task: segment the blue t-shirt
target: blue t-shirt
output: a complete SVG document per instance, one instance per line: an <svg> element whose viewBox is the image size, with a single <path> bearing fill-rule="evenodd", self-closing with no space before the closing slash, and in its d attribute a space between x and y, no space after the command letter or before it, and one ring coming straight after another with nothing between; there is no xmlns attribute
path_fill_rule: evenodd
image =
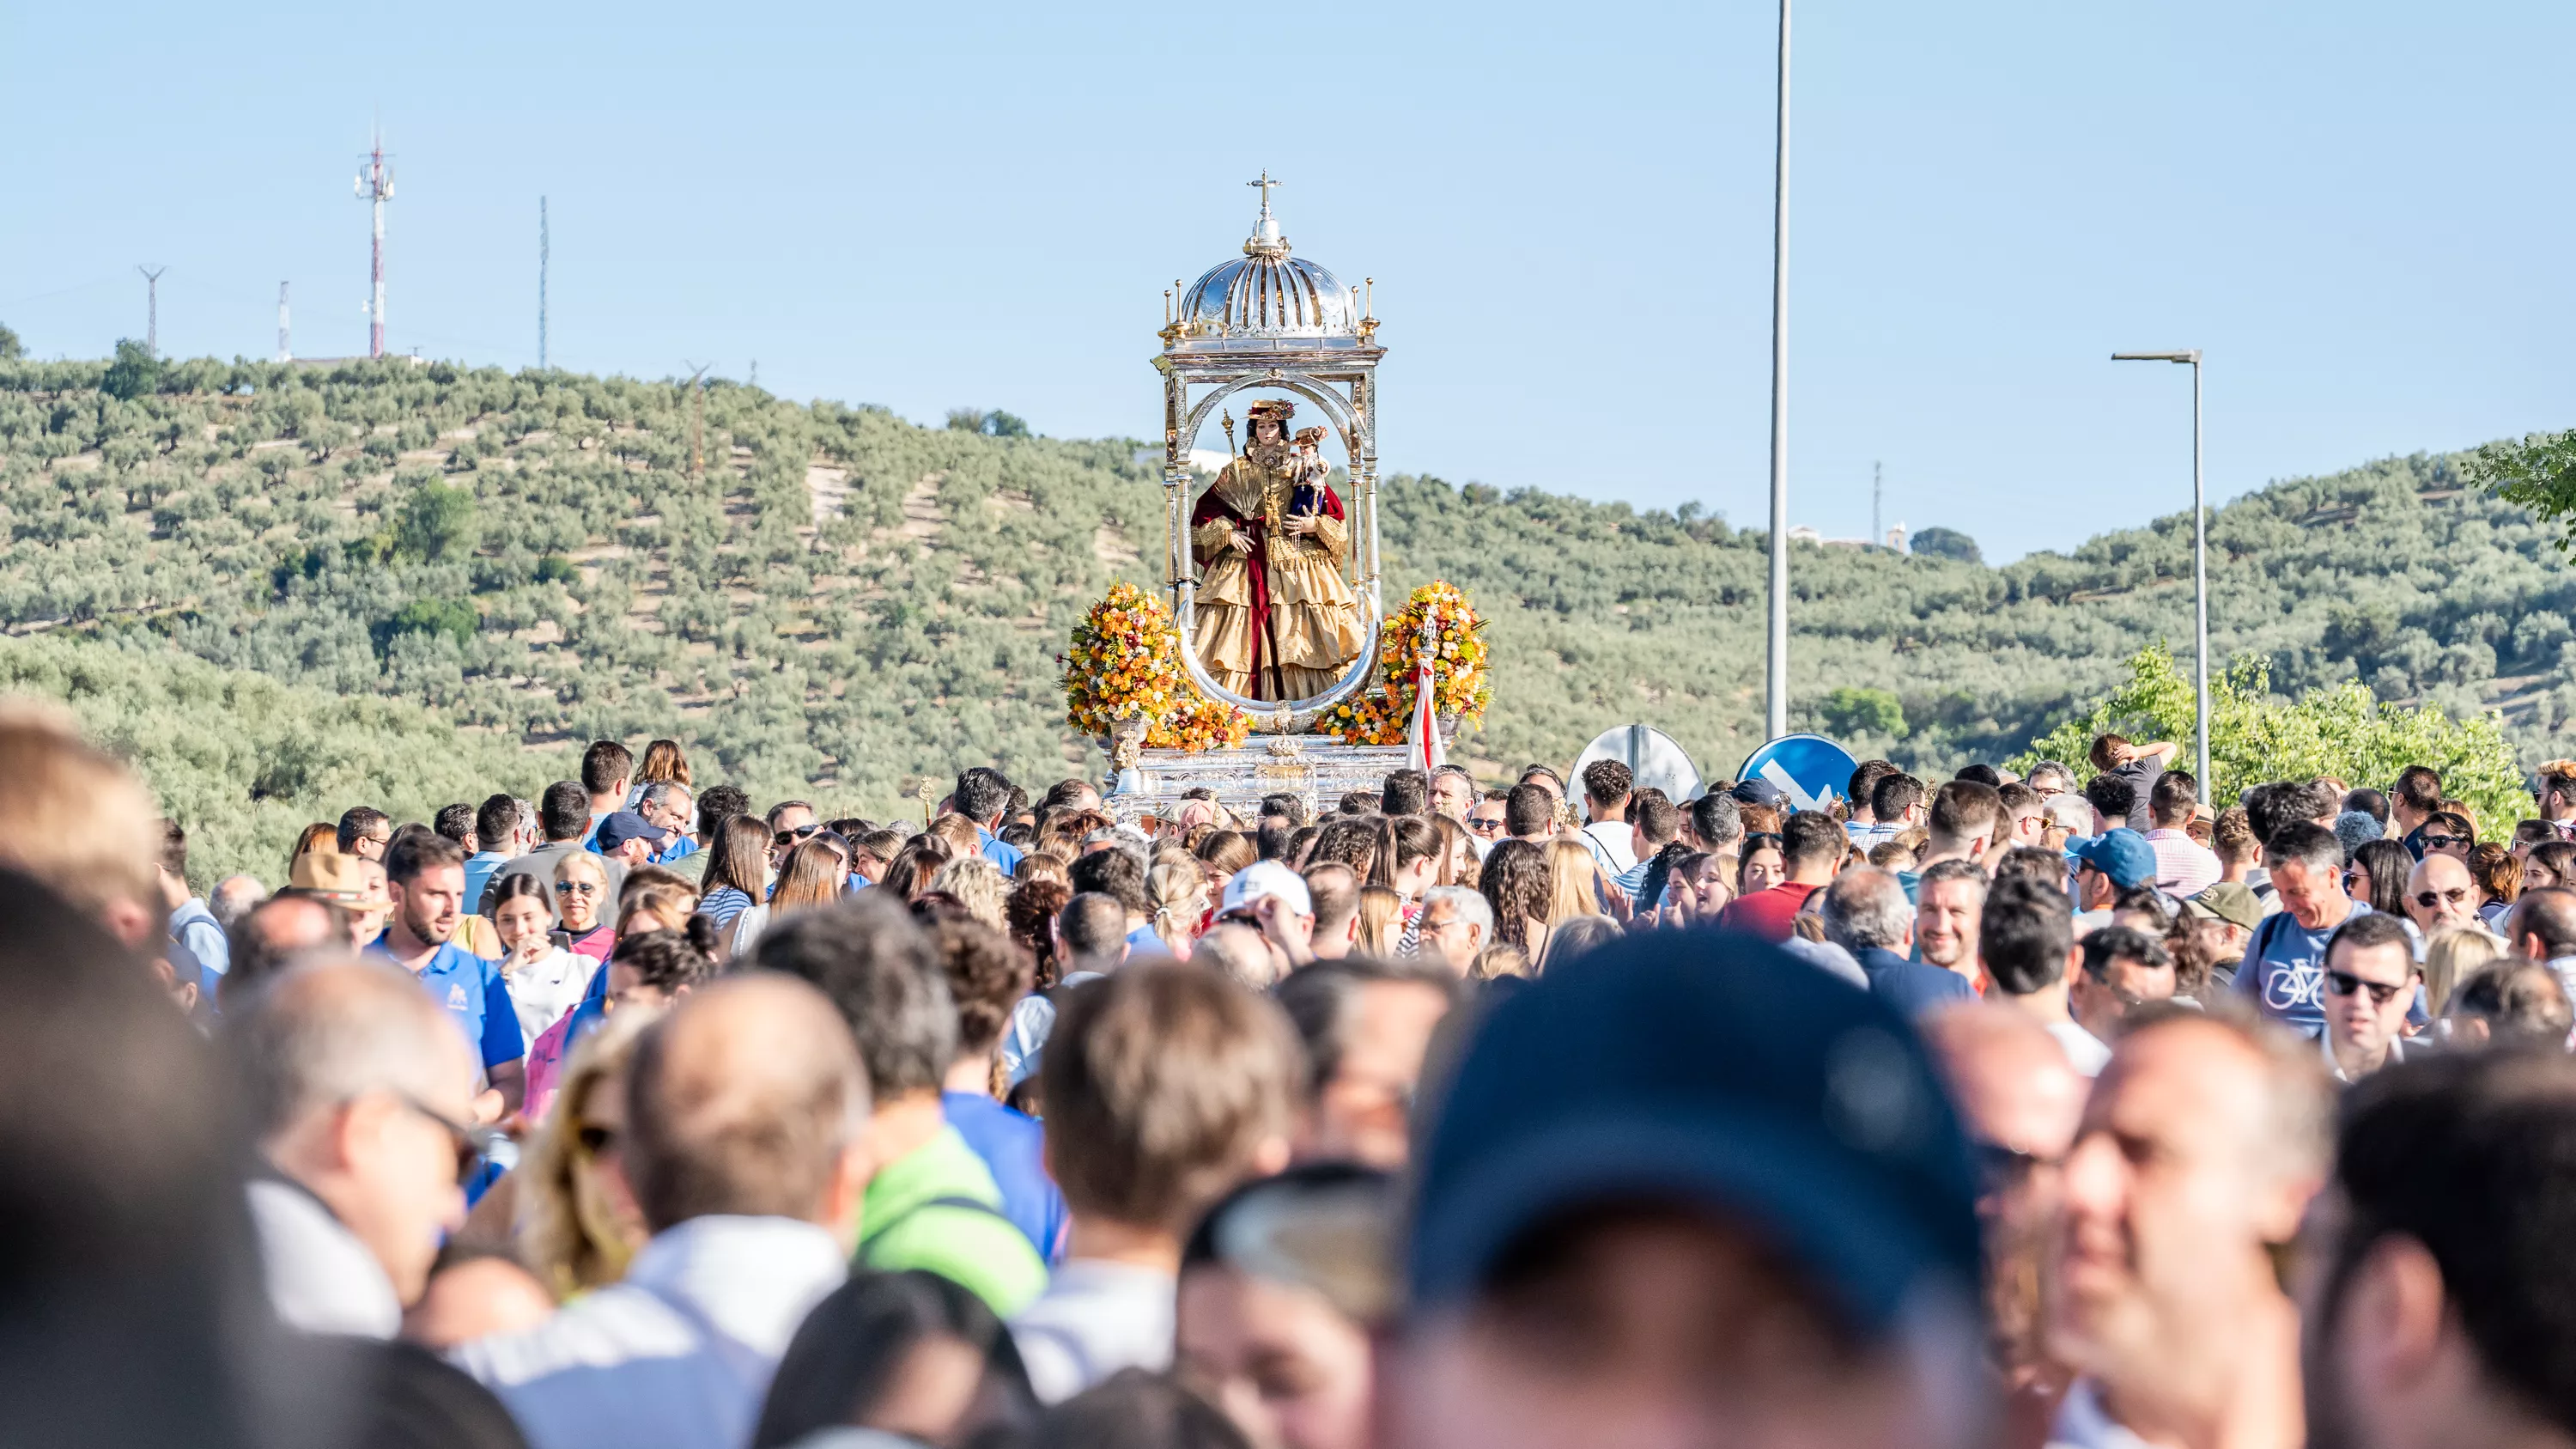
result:
<svg viewBox="0 0 2576 1449"><path fill-rule="evenodd" d="M471 908L478 909L493 875L514 857L499 851L482 851L469 856L464 864L465 900Z"/></svg>
<svg viewBox="0 0 2576 1449"><path fill-rule="evenodd" d="M1042 1153L1043 1129L1037 1121L980 1093L943 1092L943 1107L948 1121L987 1166L1001 1192L1003 1213L1024 1232L1050 1267L1062 1261L1069 1213L1061 1192L1044 1170Z"/></svg>
<svg viewBox="0 0 2576 1449"><path fill-rule="evenodd" d="M694 854L700 849L699 843L691 836L683 834L671 845L648 858L651 864L666 865Z"/></svg>
<svg viewBox="0 0 2576 1449"><path fill-rule="evenodd" d="M499 962L477 956L451 941L439 947L425 968L415 974L423 986L458 1022L486 1070L524 1057L524 1040ZM392 956L379 944L368 949L391 960Z"/></svg>
<svg viewBox="0 0 2576 1449"><path fill-rule="evenodd" d="M1020 849L1001 840L994 835L978 827L982 854L1002 872L1006 878L1012 875L1023 858L1023 853Z"/></svg>
<svg viewBox="0 0 2576 1449"><path fill-rule="evenodd" d="M2244 961L2238 968L2233 985L2238 992L2252 998L2263 1014L2316 1038L2324 1029L2322 1010L2325 951L2339 924L2310 931L2285 909L2258 923ZM2367 904L2353 900L2348 918L2371 912Z"/></svg>

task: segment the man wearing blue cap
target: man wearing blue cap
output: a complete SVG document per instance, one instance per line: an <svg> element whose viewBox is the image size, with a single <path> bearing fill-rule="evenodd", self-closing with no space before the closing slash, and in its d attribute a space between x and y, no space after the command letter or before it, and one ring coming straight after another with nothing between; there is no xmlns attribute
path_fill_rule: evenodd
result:
<svg viewBox="0 0 2576 1449"><path fill-rule="evenodd" d="M2066 855L2076 873L2077 899L2076 929L2079 935L2110 924L2112 907L2123 892L2154 883L2160 866L2153 846L2139 831L2116 827L2089 839L2070 840Z"/></svg>
<svg viewBox="0 0 2576 1449"><path fill-rule="evenodd" d="M1378 1384L1384 1441L1414 1449L1507 1449L1584 1444L1901 1445L1940 1449L1988 1442L1993 1397L1982 1369L1976 1184L1961 1131L1913 1033L1889 1007L1742 934L1661 933L1623 939L1501 1001L1480 1025L1436 1103L1418 1153L1406 1263L1409 1308L1383 1352Z"/></svg>

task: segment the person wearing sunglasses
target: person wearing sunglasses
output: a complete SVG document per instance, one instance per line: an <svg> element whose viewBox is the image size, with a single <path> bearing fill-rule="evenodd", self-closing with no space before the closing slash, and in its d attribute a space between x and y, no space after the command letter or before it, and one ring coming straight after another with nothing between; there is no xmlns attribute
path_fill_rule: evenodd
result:
<svg viewBox="0 0 2576 1449"><path fill-rule="evenodd" d="M2467 865L2454 855L2429 851L2410 871L2403 900L2404 911L2424 940L2443 930L2481 924L2478 911L2482 899Z"/></svg>
<svg viewBox="0 0 2576 1449"><path fill-rule="evenodd" d="M2325 1032L2321 1040L2327 1066L2338 1082L2352 1082L2404 1058L2402 1030L2415 996L2420 971L2407 930L2396 918L2380 912L2350 917L2329 941L2324 974Z"/></svg>
<svg viewBox="0 0 2576 1449"><path fill-rule="evenodd" d="M1465 813L1463 821L1481 849L1504 837L1506 833L1506 792L1489 792L1475 802Z"/></svg>
<svg viewBox="0 0 2576 1449"><path fill-rule="evenodd" d="M478 1166L490 1132L473 1125L476 1063L445 1009L400 968L380 961L343 961L292 968L227 1016L223 1038L242 1075L264 1171L247 1186L269 1296L281 1320L300 1331L392 1338L404 1306L420 1296L442 1236L463 1226L466 1208L463 1182Z"/></svg>

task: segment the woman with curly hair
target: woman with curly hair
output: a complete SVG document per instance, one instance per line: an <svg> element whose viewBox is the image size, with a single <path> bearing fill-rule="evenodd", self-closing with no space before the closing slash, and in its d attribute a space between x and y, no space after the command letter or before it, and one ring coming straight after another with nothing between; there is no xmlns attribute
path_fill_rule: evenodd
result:
<svg viewBox="0 0 2576 1449"><path fill-rule="evenodd" d="M1025 881L1010 894L1005 909L1007 933L1031 956L1035 969L1033 990L1044 991L1061 980L1061 965L1055 950L1054 921L1072 895L1069 884L1059 879L1038 879Z"/></svg>
<svg viewBox="0 0 2576 1449"><path fill-rule="evenodd" d="M1006 902L1009 886L998 867L978 854L954 859L941 866L932 879L931 889L954 898L975 921L997 931L1006 929Z"/></svg>
<svg viewBox="0 0 2576 1449"><path fill-rule="evenodd" d="M1549 874L1544 854L1537 845L1514 838L1496 842L1483 863L1478 888L1493 909L1495 942L1516 948L1526 960L1536 960L1544 946L1549 893Z"/></svg>

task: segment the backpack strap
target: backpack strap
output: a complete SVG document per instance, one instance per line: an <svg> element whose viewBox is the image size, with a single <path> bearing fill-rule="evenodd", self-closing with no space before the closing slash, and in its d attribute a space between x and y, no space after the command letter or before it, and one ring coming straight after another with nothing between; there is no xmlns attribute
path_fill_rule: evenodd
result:
<svg viewBox="0 0 2576 1449"><path fill-rule="evenodd" d="M944 1195L915 1203L868 1235L868 1241L860 1247L857 1257L863 1265L875 1266L875 1247L903 1224L925 1211L942 1209L968 1211L999 1222L1019 1233L1019 1228L1002 1210L977 1198L960 1195Z"/></svg>

